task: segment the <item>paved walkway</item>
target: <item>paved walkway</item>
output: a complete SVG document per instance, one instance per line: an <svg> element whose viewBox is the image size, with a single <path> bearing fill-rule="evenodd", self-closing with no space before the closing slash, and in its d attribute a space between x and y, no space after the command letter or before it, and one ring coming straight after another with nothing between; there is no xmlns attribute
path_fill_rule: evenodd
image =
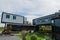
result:
<svg viewBox="0 0 60 40"><path fill-rule="evenodd" d="M0 36L0 40L23 40L15 36L7 36L3 35L5 36Z"/></svg>

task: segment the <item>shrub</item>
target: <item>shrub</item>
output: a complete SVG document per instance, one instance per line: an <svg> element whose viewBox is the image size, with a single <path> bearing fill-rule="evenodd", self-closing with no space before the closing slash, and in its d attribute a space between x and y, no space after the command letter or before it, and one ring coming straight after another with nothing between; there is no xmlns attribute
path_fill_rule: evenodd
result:
<svg viewBox="0 0 60 40"><path fill-rule="evenodd" d="M37 37L35 36L31 36L31 40L37 40Z"/></svg>

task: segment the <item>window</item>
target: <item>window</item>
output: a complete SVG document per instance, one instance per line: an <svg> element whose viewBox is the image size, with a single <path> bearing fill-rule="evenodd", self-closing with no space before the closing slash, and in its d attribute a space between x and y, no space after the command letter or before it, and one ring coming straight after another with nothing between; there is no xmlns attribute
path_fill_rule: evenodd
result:
<svg viewBox="0 0 60 40"><path fill-rule="evenodd" d="M48 20L50 19L45 19L46 22L50 21Z"/></svg>
<svg viewBox="0 0 60 40"><path fill-rule="evenodd" d="M10 16L11 15L6 15L6 19L7 17L9 20Z"/></svg>
<svg viewBox="0 0 60 40"><path fill-rule="evenodd" d="M14 21L16 18L16 16L13 16Z"/></svg>
<svg viewBox="0 0 60 40"><path fill-rule="evenodd" d="M44 18L43 20L40 21L45 22Z"/></svg>

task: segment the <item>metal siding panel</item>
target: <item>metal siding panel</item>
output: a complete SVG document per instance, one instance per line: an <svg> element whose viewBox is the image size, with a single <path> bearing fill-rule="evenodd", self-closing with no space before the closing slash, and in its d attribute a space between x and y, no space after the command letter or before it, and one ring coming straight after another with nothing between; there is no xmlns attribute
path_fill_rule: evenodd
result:
<svg viewBox="0 0 60 40"><path fill-rule="evenodd" d="M8 13L9 16L10 15L10 19L6 19L6 15L7 15L6 13L3 13L2 18L2 22L14 23L22 23L23 25L23 16L16 16L16 20L13 20L13 15L10 14Z"/></svg>
<svg viewBox="0 0 60 40"><path fill-rule="evenodd" d="M55 19L55 25L58 27L60 27L60 19Z"/></svg>
<svg viewBox="0 0 60 40"><path fill-rule="evenodd" d="M51 24L51 19L55 17L55 14L49 15L48 16L40 17L40 18L34 19L35 21L34 22L37 25L37 24ZM43 20L44 22L39 22ZM45 20L48 20L48 21L45 21ZM35 22L36 21L36 22Z"/></svg>

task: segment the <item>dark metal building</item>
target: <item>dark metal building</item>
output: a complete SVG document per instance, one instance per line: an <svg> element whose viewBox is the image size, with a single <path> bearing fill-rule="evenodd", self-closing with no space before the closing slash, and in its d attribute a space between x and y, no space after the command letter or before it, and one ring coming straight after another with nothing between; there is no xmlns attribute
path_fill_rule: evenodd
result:
<svg viewBox="0 0 60 40"><path fill-rule="evenodd" d="M41 25L39 26L46 25L44 26L49 25L52 27L52 33L56 39L56 40L60 40L59 36L60 38L60 11L58 12L57 12L54 14L49 15L42 17L38 17L40 18L33 19L33 25L36 25L37 30L39 27L37 26Z"/></svg>

